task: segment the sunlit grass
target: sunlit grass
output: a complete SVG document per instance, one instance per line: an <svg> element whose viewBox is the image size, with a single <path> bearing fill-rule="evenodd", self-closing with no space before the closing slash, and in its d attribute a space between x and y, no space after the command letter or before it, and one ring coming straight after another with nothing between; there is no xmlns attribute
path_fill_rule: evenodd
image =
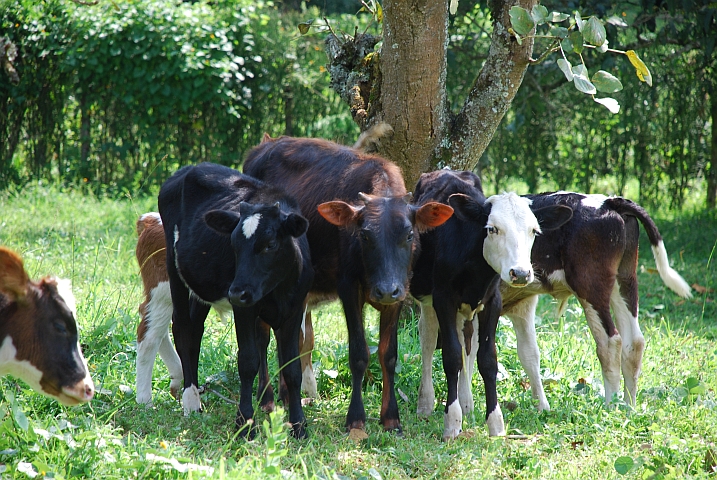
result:
<svg viewBox="0 0 717 480"><path fill-rule="evenodd" d="M237 438L233 426L237 406L210 392L204 395L205 412L184 417L180 404L169 395L169 375L159 359L154 370L154 405L138 406L134 400L136 323L142 288L134 255L136 217L157 207L153 197L116 201L34 186L12 194L0 194L0 242L22 253L31 276L51 274L72 278L78 303L81 341L99 392L90 404L69 409L31 391L23 383L7 376L0 381L0 477L19 478L39 472L55 478L263 478L274 476L344 478L619 478L614 461L633 462L628 477L676 478L709 476L717 451L717 309L715 305L715 259L708 263L717 238L716 215L703 212L657 219L675 268L691 283L707 289L684 301L668 290L651 270L655 266L647 243L640 245L641 324L647 343L636 407L605 408L600 394L602 381L594 344L578 303L572 300L564 317L556 319L554 301L544 296L538 307L538 335L550 412L537 413L517 357L515 337L508 321L501 321L498 333L498 357L503 367L498 390L510 438L488 438L484 422L483 384L478 374L473 380L477 411L464 419L465 437L451 442L441 442L443 424L441 404L428 419L415 415L421 364L416 317L407 314L400 327L397 385L404 437L383 432L378 422L381 396L381 371L374 354L364 386L369 438L356 444L342 431L350 394L347 337L341 306L333 302L314 312L317 346L313 356L321 398L305 408L310 438L304 442L286 438L285 416L270 417L257 409L256 422L263 427L252 443ZM234 327L212 314L207 323L198 375L225 398L239 400ZM434 382L439 402L446 397L439 351L434 358ZM368 306L366 328L370 346L378 343L378 320ZM271 373L277 370L272 341Z"/></svg>

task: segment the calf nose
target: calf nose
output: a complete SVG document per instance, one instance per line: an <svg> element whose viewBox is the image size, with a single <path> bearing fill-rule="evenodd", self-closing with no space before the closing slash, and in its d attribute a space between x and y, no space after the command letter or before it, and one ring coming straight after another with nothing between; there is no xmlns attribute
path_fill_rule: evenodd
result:
<svg viewBox="0 0 717 480"><path fill-rule="evenodd" d="M390 284L392 285L376 286L372 289L371 299L378 303L388 305L395 303L404 299L405 297L405 290L402 285L398 284Z"/></svg>
<svg viewBox="0 0 717 480"><path fill-rule="evenodd" d="M518 269L511 269L509 273L510 273L511 284L514 286L525 286L532 281L532 271L528 270Z"/></svg>
<svg viewBox="0 0 717 480"><path fill-rule="evenodd" d="M85 397L88 401L92 399L94 395L94 386L91 384L86 384L85 387Z"/></svg>
<svg viewBox="0 0 717 480"><path fill-rule="evenodd" d="M229 300L231 304L238 306L248 306L253 304L253 297L252 293L245 289L241 289L237 288L236 289L232 288L229 293Z"/></svg>

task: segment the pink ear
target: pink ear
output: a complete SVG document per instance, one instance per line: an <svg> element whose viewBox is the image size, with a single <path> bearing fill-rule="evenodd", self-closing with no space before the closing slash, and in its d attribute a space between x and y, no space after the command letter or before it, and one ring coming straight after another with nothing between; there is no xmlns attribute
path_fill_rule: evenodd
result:
<svg viewBox="0 0 717 480"><path fill-rule="evenodd" d="M269 142L274 140L269 134L265 132L260 143L264 143Z"/></svg>
<svg viewBox="0 0 717 480"><path fill-rule="evenodd" d="M320 204L317 208L320 215L329 222L334 225L341 227L345 227L355 221L358 213L363 209L354 207L342 201L336 200Z"/></svg>
<svg viewBox="0 0 717 480"><path fill-rule="evenodd" d="M416 225L421 229L425 229L434 228L443 224L451 217L454 211L450 206L436 202L430 202L420 207L416 213Z"/></svg>
<svg viewBox="0 0 717 480"><path fill-rule="evenodd" d="M27 291L27 285L29 278L24 268L22 260L17 254L6 248L0 246L0 290L10 296L13 302L23 298Z"/></svg>

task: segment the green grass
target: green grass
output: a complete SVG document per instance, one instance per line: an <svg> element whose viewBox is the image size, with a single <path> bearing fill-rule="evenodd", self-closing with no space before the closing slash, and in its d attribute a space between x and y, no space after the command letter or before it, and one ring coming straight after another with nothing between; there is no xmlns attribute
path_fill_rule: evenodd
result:
<svg viewBox="0 0 717 480"><path fill-rule="evenodd" d="M577 302L571 302L565 316L555 319L555 304L546 296L539 303L538 337L551 412L537 413L517 357L515 337L508 323L502 321L498 333L499 360L503 368L498 390L510 438L488 438L483 419L483 387L478 375L472 382L478 411L464 420L465 435L456 441L442 442L442 406L428 420L415 414L420 368L417 320L409 314L400 327L397 385L404 437L382 432L378 422L381 394L381 371L374 356L363 392L369 418L366 441L354 442L342 431L350 392L345 323L339 306L333 303L315 313L317 349L314 354L320 397L305 410L310 438L300 442L286 437L286 415L256 413L262 429L253 442L237 439L233 427L236 406L211 393L204 395L205 412L184 417L180 405L168 393L168 373L159 360L155 369L154 406L138 406L134 400L135 336L142 287L134 255L134 224L139 214L156 209L155 198L108 200L36 185L10 193L0 193L0 243L21 252L32 277L50 274L71 278L77 299L81 339L98 391L92 403L69 409L30 390L25 384L8 376L0 380L0 478L22 478L37 471L54 478L265 478L270 476L340 478L621 478L616 466L630 478L715 477L717 430L717 309L715 305L717 221L715 214L702 212L656 218L675 268L690 282L710 290L686 302L667 290L652 270L654 263L644 233L640 259L641 324L647 343L636 407L605 408L600 394L601 376L593 341ZM232 400L239 398L233 327L212 314L207 324L200 365L200 379L210 378L213 389ZM437 398L446 398L439 351L433 360ZM377 318L371 311L366 324L370 343L377 344Z"/></svg>

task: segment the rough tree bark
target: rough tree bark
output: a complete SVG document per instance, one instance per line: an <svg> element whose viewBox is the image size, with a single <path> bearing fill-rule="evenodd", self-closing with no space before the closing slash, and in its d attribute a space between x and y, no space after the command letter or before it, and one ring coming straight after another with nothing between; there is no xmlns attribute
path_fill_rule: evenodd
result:
<svg viewBox="0 0 717 480"><path fill-rule="evenodd" d="M449 2L430 0L386 0L384 4L383 42L381 51L374 55L373 47L379 39L357 34L352 41L343 43L334 35L327 40L333 87L351 107L355 119L363 130L379 121L386 121L394 128L393 136L382 141L378 149L380 153L398 164L403 170L408 190L412 189L421 173L446 166L457 169L473 170L517 92L529 63L533 41L526 38L520 46L508 32L510 24L509 9L516 4L530 10L537 2L533 0L493 0L490 4L493 21L490 56L477 76L460 112L454 113L448 110L445 87L448 40Z"/></svg>

